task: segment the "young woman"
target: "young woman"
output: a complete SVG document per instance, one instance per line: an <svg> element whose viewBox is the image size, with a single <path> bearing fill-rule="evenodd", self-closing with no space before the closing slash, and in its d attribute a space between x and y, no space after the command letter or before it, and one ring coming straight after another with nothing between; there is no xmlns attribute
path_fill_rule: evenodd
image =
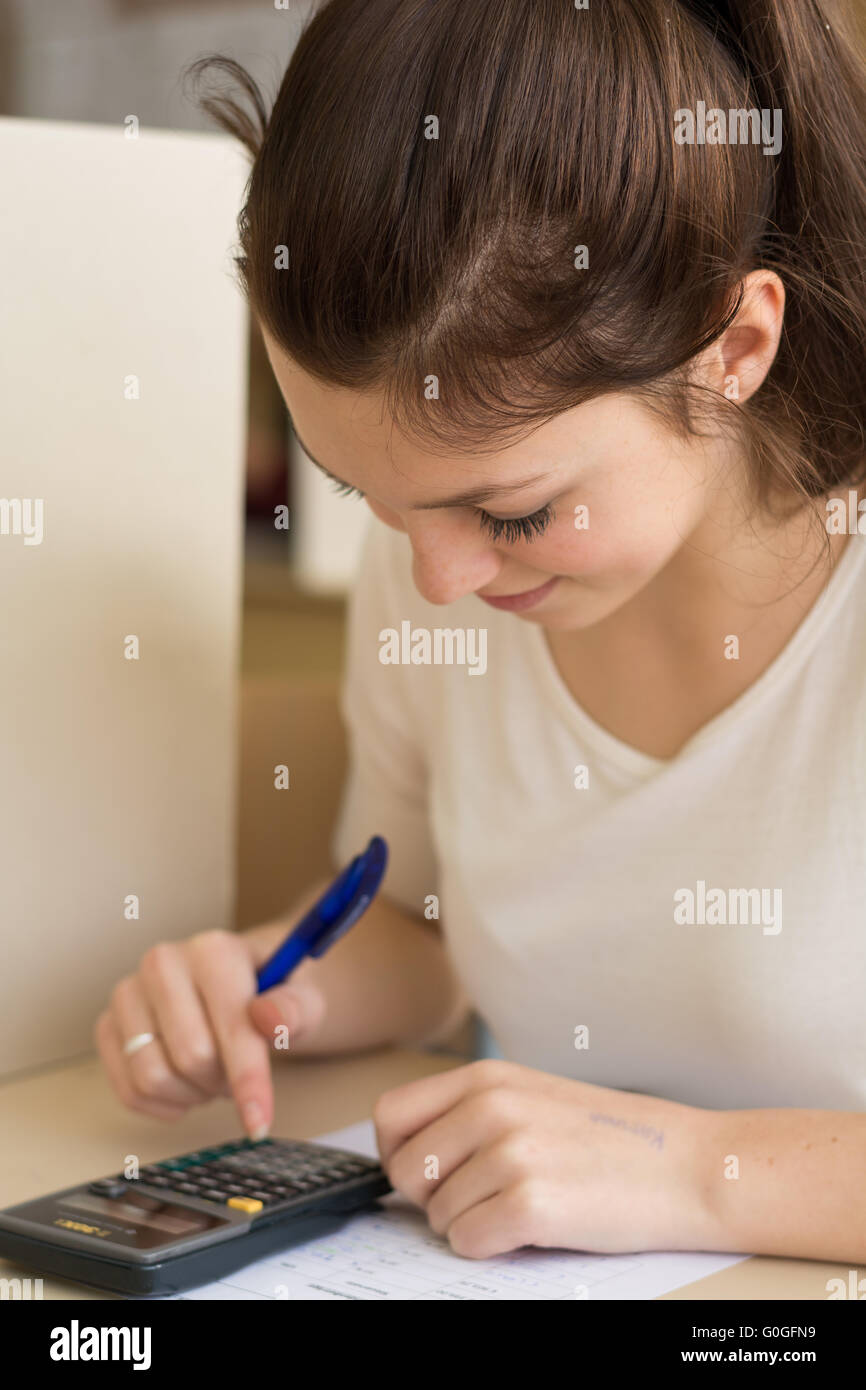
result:
<svg viewBox="0 0 866 1390"><path fill-rule="evenodd" d="M257 999L253 974L287 929L285 922L156 947L116 989L96 1033L108 1074L126 1105L168 1119L215 1095L233 1094L251 1135L271 1124L270 1041L287 1023L294 1053L330 1053L446 1037L473 1005L503 1054L389 1091L374 1116L385 1169L460 1254L480 1258L530 1243L608 1252L671 1247L866 1261L866 1037L866 539L866 469L866 80L851 26L832 0L611 0L582 9L562 0L331 0L305 29L269 118L254 83L226 59L202 67L238 79L252 110L229 94L204 102L255 154L240 236L242 280L300 439L316 463L375 513L352 605L345 702L353 759L333 852L343 862L376 832L392 849L385 895L335 951ZM128 1056L123 1045L144 1032L154 1039Z"/></svg>

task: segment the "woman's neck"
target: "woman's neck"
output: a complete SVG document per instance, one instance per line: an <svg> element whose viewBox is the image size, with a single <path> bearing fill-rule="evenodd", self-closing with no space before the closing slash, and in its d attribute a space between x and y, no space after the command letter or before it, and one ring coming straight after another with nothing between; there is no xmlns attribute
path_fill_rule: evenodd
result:
<svg viewBox="0 0 866 1390"><path fill-rule="evenodd" d="M556 666L575 699L594 720L624 742L658 758L671 758L696 731L745 693L784 649L829 581L850 537L826 534L824 502L820 500L782 522L756 512L746 524L733 525L733 505L727 518L716 513L699 525L664 569L635 597L609 617L579 632L549 632L546 637Z"/></svg>

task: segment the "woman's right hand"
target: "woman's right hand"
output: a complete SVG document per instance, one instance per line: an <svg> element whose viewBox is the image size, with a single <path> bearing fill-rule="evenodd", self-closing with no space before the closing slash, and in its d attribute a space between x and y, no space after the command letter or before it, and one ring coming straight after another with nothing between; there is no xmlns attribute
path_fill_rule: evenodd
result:
<svg viewBox="0 0 866 1390"><path fill-rule="evenodd" d="M252 1138L263 1138L273 1123L272 1052L317 1027L325 1013L325 999L315 985L296 979L305 973L302 965L292 980L259 996L256 992L256 973L286 932L286 924L240 933L216 930L202 933L187 940L159 943L144 954L135 973L120 979L94 1027L94 1039L114 1091L127 1108L165 1120L179 1119L192 1107L218 1097L234 1098L244 1131ZM155 1038L129 1056L122 1051L125 1042L147 1032Z"/></svg>

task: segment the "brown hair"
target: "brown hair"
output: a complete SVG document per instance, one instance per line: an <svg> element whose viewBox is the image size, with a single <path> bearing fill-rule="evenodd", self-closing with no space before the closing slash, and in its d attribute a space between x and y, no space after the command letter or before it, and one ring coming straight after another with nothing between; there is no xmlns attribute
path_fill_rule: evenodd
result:
<svg viewBox="0 0 866 1390"><path fill-rule="evenodd" d="M327 384L383 391L397 424L431 441L479 448L522 432L598 393L633 389L683 431L695 428L688 363L727 328L738 308L742 275L758 267L776 270L787 289L785 324L778 354L760 391L726 416L739 424L763 499L781 484L811 498L862 479L866 449L866 73L844 0L592 0L586 11L558 0L329 0L303 30L269 117L257 85L237 63L215 55L191 66L201 106L246 144L254 158L240 229L239 273L252 310L293 360ZM700 102L722 109L782 110L781 153L765 155L760 143L677 144L674 113ZM238 90L201 91L201 80L226 77ZM432 405L424 392L430 373L439 377L441 397ZM575 268L576 246L588 247L589 269ZM280 245L288 249L288 265L277 269Z"/></svg>

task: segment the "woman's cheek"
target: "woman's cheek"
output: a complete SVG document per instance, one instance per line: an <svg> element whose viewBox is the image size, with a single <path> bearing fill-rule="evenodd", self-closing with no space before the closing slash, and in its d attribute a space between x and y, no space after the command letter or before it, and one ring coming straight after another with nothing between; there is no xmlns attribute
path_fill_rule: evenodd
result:
<svg viewBox="0 0 866 1390"><path fill-rule="evenodd" d="M668 561L682 543L683 537L675 531L671 524L669 511L652 501L642 506L635 506L633 499L623 497L621 506L610 503L575 507L574 520L563 521L548 536L549 549L541 566L550 571L580 579L605 581L615 577L627 582L653 575Z"/></svg>
<svg viewBox="0 0 866 1390"><path fill-rule="evenodd" d="M580 529L574 525L560 524L545 540L545 554L538 556L539 568L549 572L578 578L592 576L609 562L610 537L605 537L600 527Z"/></svg>

